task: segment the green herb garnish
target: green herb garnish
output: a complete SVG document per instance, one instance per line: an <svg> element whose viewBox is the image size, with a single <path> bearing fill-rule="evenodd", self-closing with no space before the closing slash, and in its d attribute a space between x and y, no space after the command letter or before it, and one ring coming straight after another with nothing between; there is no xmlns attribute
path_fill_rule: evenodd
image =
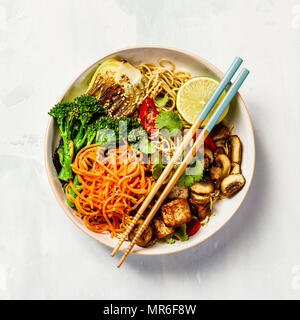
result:
<svg viewBox="0 0 300 320"><path fill-rule="evenodd" d="M176 135L178 132L182 127L182 123L178 116L175 112L169 111L160 111L158 115L156 116L155 121L155 128L166 131L167 135L171 137Z"/></svg>
<svg viewBox="0 0 300 320"><path fill-rule="evenodd" d="M179 186L184 186L189 187L194 183L201 180L203 176L203 166L200 160L198 159L196 159L195 164L192 166L188 166L177 182L176 184Z"/></svg>
<svg viewBox="0 0 300 320"><path fill-rule="evenodd" d="M164 239L168 244L172 244L175 243L175 239L177 238L181 241L187 241L189 238L186 231L186 224L183 224L176 228L175 232L165 237Z"/></svg>
<svg viewBox="0 0 300 320"><path fill-rule="evenodd" d="M169 98L168 94L166 94L162 97L157 97L154 99L154 103L158 106L160 107L164 107L167 103L169 99Z"/></svg>

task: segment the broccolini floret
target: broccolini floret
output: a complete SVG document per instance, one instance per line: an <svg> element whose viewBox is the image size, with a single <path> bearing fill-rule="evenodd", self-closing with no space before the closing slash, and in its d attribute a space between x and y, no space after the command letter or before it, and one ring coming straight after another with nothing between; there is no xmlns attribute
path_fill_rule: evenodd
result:
<svg viewBox="0 0 300 320"><path fill-rule="evenodd" d="M71 166L74 153L76 153L85 145L89 145L95 143L99 143L106 145L120 141L127 140L130 144L132 137L128 140L130 132L142 129L141 125L136 120L129 118L125 118L117 119L106 116L107 112L94 97L87 95L83 95L70 102L61 102L57 104L50 110L49 114L55 118L58 124L62 140L61 144L58 149L59 161L62 167L57 177L63 181L67 181L73 177ZM134 137L132 143L136 141Z"/></svg>
<svg viewBox="0 0 300 320"><path fill-rule="evenodd" d="M73 127L75 120L78 115L78 110L75 104L71 102L61 102L57 104L50 110L49 115L55 118L59 127L60 134L62 138L62 147L60 147L60 151L59 156L62 167L61 171L59 173L58 178L62 180L67 181L72 178L72 172L71 165L74 152L74 144L72 140L72 133Z"/></svg>
<svg viewBox="0 0 300 320"><path fill-rule="evenodd" d="M87 135L87 129L89 124L97 117L102 115L106 115L106 112L95 98L86 94L79 97L75 98L74 102L77 106L79 115L78 117L78 121L76 125L78 130L74 139L74 145L76 153L83 145L86 141Z"/></svg>
<svg viewBox="0 0 300 320"><path fill-rule="evenodd" d="M134 119L126 118L116 119L104 116L97 119L95 123L91 124L87 127L87 145L94 143L108 144L114 142L116 142L123 138L127 140L128 136L133 129L142 128L140 124Z"/></svg>

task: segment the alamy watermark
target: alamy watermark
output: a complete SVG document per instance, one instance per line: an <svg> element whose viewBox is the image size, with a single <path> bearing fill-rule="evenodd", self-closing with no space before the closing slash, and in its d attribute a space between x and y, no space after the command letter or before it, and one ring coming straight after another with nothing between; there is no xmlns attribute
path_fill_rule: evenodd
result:
<svg viewBox="0 0 300 320"><path fill-rule="evenodd" d="M100 144L98 155L98 160L102 162L108 161L111 163L118 158L112 154L119 152L118 147L123 146L121 150L125 151L127 146L128 151L123 154L128 154L129 149L140 153L139 161L141 161L147 164L154 164L167 165L182 141L183 141L189 130L177 130L169 131L165 129L160 130L154 129L148 132L141 128L132 129L130 132L125 121L120 121L119 126L118 137L113 129L102 129L97 132L96 139L96 143ZM185 172L186 175L196 175L199 169L196 165L197 161L204 162L204 142L200 147L195 155L191 160ZM202 131L199 128L192 140L187 146L182 154L177 160L176 164L180 164L184 157L192 147L193 143ZM125 157L121 159L119 157L117 162L123 161L127 163L131 161L136 161L136 157L131 157L130 160Z"/></svg>

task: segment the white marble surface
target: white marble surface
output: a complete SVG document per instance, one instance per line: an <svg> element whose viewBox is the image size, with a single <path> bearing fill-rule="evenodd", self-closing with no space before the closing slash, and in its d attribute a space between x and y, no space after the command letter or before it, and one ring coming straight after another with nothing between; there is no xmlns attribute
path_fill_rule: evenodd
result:
<svg viewBox="0 0 300 320"><path fill-rule="evenodd" d="M0 0L0 200L0 299L65 299L156 298L160 299L267 298L300 299L300 261L299 158L299 134L300 104L299 100L300 46L300 1L273 0L266 1L216 0L204 1L144 0L82 1ZM43 142L49 109L70 80L86 66L109 51L123 47L144 44L166 45L186 49L206 58L224 71L235 55L243 57L252 74L240 91L248 106L254 125L257 147L256 171L252 187L240 210L224 228L200 246L179 254L159 257L131 256L120 270L114 268L117 261L109 256L110 251L81 232L68 219L55 201L46 177L43 160Z"/></svg>

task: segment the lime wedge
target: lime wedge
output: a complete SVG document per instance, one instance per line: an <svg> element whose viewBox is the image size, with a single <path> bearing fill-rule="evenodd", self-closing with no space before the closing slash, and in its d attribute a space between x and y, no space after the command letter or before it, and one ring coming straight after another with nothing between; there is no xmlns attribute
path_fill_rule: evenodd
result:
<svg viewBox="0 0 300 320"><path fill-rule="evenodd" d="M176 103L178 111L185 121L186 121L190 124L193 124L206 103L212 94L219 82L211 77L195 77L189 80L184 84L180 88L177 95L177 99ZM202 125L204 126L227 92L224 91ZM219 119L218 123L222 121L226 115L229 108L229 104Z"/></svg>

